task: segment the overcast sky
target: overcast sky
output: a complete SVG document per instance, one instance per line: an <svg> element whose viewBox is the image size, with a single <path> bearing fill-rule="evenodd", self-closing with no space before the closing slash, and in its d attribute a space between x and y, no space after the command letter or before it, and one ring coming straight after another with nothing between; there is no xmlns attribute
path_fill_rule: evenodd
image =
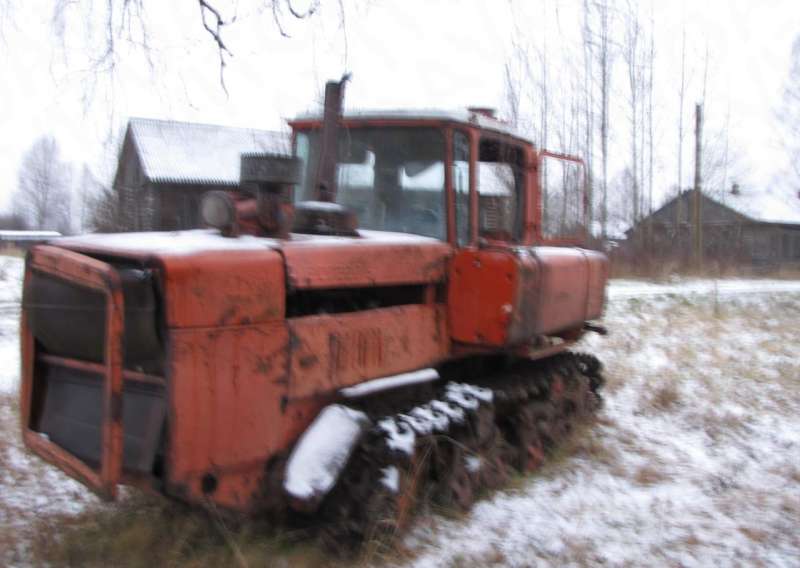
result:
<svg viewBox="0 0 800 568"><path fill-rule="evenodd" d="M79 10L65 20L63 39L54 36L50 0L11 0L12 8L0 1L0 186L0 209L6 209L17 183L17 168L23 153L39 135L55 135L67 160L88 163L99 177L110 180L117 150L117 137L130 115L274 129L283 128L283 119L314 106L325 80L353 72L345 100L349 108L504 106L504 65L511 54L512 36L519 43L534 45L546 33L551 51L567 52L580 27L576 0L518 1L345 1L344 34L337 2L323 0L322 13L306 22L283 19L290 38L281 37L270 16L256 13L248 0L238 2L237 22L223 32L233 54L224 72L229 95L220 88L216 49L201 26L196 1L144 2L152 50L149 63L140 50L122 45L114 80L88 72L86 43L102 23L103 15L95 12L93 22L85 22ZM682 29L687 32L687 66L691 79L686 116L701 95L706 49L710 60L706 93L709 132L720 133L730 107L730 141L746 163L743 183L769 184L781 166L774 111L787 73L791 43L800 30L800 11L795 0L760 2L754 0L698 1L656 3L653 12L656 30L657 144L676 149L677 95ZM660 175L657 192L664 193L673 183L675 151L661 152L656 168ZM615 102L623 102L622 61L617 60ZM621 104L617 107L611 130L628 128ZM684 170L691 169L691 141L688 137ZM643 13L650 14L650 1L641 3ZM620 147L617 168L625 161ZM301 11L305 0L292 2Z"/></svg>

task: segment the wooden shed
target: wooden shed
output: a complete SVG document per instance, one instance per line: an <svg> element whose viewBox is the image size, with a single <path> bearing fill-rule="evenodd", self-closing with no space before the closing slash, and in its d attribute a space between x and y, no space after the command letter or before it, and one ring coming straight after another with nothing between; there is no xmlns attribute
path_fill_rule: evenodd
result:
<svg viewBox="0 0 800 568"><path fill-rule="evenodd" d="M200 198L206 191L230 189L239 185L240 154L245 153L278 153L285 154L290 152L290 135L279 132L205 124L131 117L124 137L113 185L119 197L121 226L127 230L177 230L200 227L198 211Z"/></svg>
<svg viewBox="0 0 800 568"><path fill-rule="evenodd" d="M702 251L704 259L732 265L767 268L794 267L800 266L800 195L774 189L758 190L754 189L744 190L735 185L732 190L713 198L701 192L699 201ZM647 254L657 258L688 262L692 257L695 245L695 190L687 190L670 200L651 215L642 219L627 232L629 245L634 254Z"/></svg>

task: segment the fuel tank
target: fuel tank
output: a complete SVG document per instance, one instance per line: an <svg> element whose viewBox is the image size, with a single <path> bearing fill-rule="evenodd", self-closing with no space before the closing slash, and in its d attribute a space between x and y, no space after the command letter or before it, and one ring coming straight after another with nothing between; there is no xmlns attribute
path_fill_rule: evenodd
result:
<svg viewBox="0 0 800 568"><path fill-rule="evenodd" d="M456 255L450 267L448 298L448 306L452 340L461 343L491 347L504 347L523 344L543 335L558 335L580 330L586 321L599 318L603 310L608 272L607 258L598 252L577 248L527 247L463 250Z"/></svg>

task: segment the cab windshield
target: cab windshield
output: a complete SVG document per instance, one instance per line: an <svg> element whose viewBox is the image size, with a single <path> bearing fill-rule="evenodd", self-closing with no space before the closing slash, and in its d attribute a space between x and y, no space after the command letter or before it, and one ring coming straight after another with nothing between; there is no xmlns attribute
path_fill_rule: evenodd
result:
<svg viewBox="0 0 800 568"><path fill-rule="evenodd" d="M336 202L354 211L358 216L360 228L411 233L445 240L446 233L444 161L445 157L445 142L442 132L434 128L340 128L339 133ZM303 177L296 195L298 200L316 200L315 184L319 165L321 131L299 132L296 138L296 155L304 161Z"/></svg>

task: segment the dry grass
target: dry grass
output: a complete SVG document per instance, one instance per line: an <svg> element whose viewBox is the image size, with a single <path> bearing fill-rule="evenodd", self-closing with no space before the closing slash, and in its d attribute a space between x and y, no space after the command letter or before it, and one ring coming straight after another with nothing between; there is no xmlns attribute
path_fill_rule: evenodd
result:
<svg viewBox="0 0 800 568"><path fill-rule="evenodd" d="M646 486L650 486L658 484L668 480L669 477L662 470L649 464L639 467L633 477L633 480L639 485Z"/></svg>
<svg viewBox="0 0 800 568"><path fill-rule="evenodd" d="M153 566L176 566L197 568L223 566L289 566L302 568L351 565L331 558L303 532L277 531L265 521L253 520L235 523L156 497L138 495L112 507L94 509L76 517L42 519L38 525L32 551L35 563L57 566L119 566L149 568Z"/></svg>
<svg viewBox="0 0 800 568"><path fill-rule="evenodd" d="M459 554L452 557L446 565L449 568L470 568L488 566L504 566L508 565L508 560L505 554L497 545L493 545L491 549L487 552L479 555L473 555Z"/></svg>
<svg viewBox="0 0 800 568"><path fill-rule="evenodd" d="M643 407L653 409L659 412L669 412L680 402L681 398L678 388L674 382L666 382L656 387L650 392L645 394L646 400Z"/></svg>

